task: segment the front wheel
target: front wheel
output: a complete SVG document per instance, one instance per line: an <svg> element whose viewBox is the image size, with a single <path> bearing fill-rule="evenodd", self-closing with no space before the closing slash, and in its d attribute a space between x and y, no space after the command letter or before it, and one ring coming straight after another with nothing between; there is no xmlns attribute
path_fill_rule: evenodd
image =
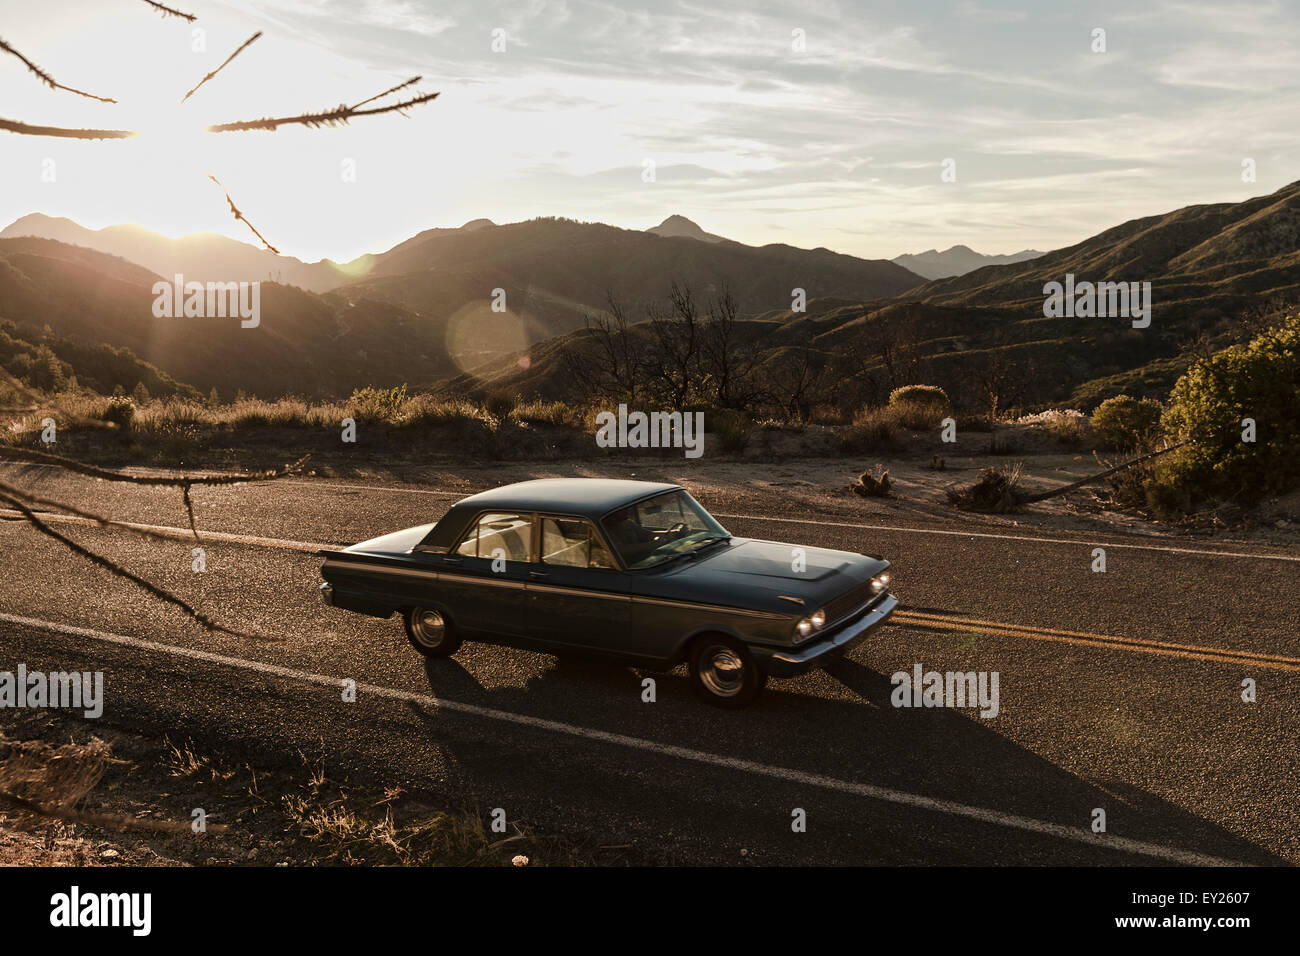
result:
<svg viewBox="0 0 1300 956"><path fill-rule="evenodd" d="M697 641L690 657L690 670L691 682L697 696L710 705L731 709L744 707L755 699L766 683L767 675L744 644L728 635L705 635Z"/></svg>
<svg viewBox="0 0 1300 956"><path fill-rule="evenodd" d="M434 658L449 657L460 647L461 641L452 624L440 610L423 607L411 607L404 612L404 622L406 634L413 647L424 656Z"/></svg>

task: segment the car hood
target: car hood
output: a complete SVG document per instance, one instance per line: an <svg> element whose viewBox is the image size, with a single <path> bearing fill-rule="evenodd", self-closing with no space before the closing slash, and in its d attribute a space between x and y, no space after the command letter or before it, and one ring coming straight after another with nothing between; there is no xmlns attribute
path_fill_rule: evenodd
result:
<svg viewBox="0 0 1300 956"><path fill-rule="evenodd" d="M693 558L683 558L672 562L661 574L653 576L656 590L704 602L799 614L802 607L807 614L859 585L890 566L887 561L856 553L744 538L732 538L726 545L716 546Z"/></svg>

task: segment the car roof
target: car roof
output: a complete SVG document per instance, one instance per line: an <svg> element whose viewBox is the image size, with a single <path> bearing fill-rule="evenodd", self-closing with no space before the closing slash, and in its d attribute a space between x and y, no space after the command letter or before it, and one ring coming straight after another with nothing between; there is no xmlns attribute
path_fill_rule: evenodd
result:
<svg viewBox="0 0 1300 956"><path fill-rule="evenodd" d="M519 482L476 494L457 503L456 509L470 508L476 511L486 508L512 509L581 515L596 520L616 509L659 493L682 489L678 484L619 479L585 478L550 478Z"/></svg>

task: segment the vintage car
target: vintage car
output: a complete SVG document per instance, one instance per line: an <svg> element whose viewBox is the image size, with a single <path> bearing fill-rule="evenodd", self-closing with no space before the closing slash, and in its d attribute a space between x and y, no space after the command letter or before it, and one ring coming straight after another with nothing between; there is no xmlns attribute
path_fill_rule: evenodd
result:
<svg viewBox="0 0 1300 956"><path fill-rule="evenodd" d="M564 655L589 656L657 671L687 661L693 687L703 700L722 707L743 707L759 693L768 676L791 677L834 661L890 615L898 602L890 591L889 561L861 554L732 537L686 490L675 484L605 479L541 479L508 485L460 500L437 522L387 534L337 551L323 551L321 594L329 606L384 618L400 612L411 644L425 657L449 657L466 638Z"/></svg>

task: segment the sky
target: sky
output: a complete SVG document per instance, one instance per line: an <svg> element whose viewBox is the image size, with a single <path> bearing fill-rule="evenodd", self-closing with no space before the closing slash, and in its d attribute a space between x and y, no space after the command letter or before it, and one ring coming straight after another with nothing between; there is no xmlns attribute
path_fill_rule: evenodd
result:
<svg viewBox="0 0 1300 956"><path fill-rule="evenodd" d="M85 142L0 133L0 226L32 211L68 217L92 228L130 221L169 235L212 231L255 242L206 175L217 176L243 212L280 251L309 261L382 251L423 229L486 217L500 223L553 215L642 229L681 213L713 233L754 245L779 242L879 259L962 243L987 254L1063 247L1129 219L1203 202L1231 202L1268 193L1300 177L1300 71L1294 67L1300 3L1102 2L770 2L513 0L171 0L198 21L162 18L139 0L0 0L0 38L66 85L120 100L105 105L44 86L16 59L0 52L0 117L38 125L140 129L134 140ZM417 74L438 99L408 113L358 118L345 128L214 134L200 131L205 124L314 111L364 99ZM180 97L255 31L264 35L184 105ZM1243 182L1244 161L1253 161L1255 182Z"/></svg>

